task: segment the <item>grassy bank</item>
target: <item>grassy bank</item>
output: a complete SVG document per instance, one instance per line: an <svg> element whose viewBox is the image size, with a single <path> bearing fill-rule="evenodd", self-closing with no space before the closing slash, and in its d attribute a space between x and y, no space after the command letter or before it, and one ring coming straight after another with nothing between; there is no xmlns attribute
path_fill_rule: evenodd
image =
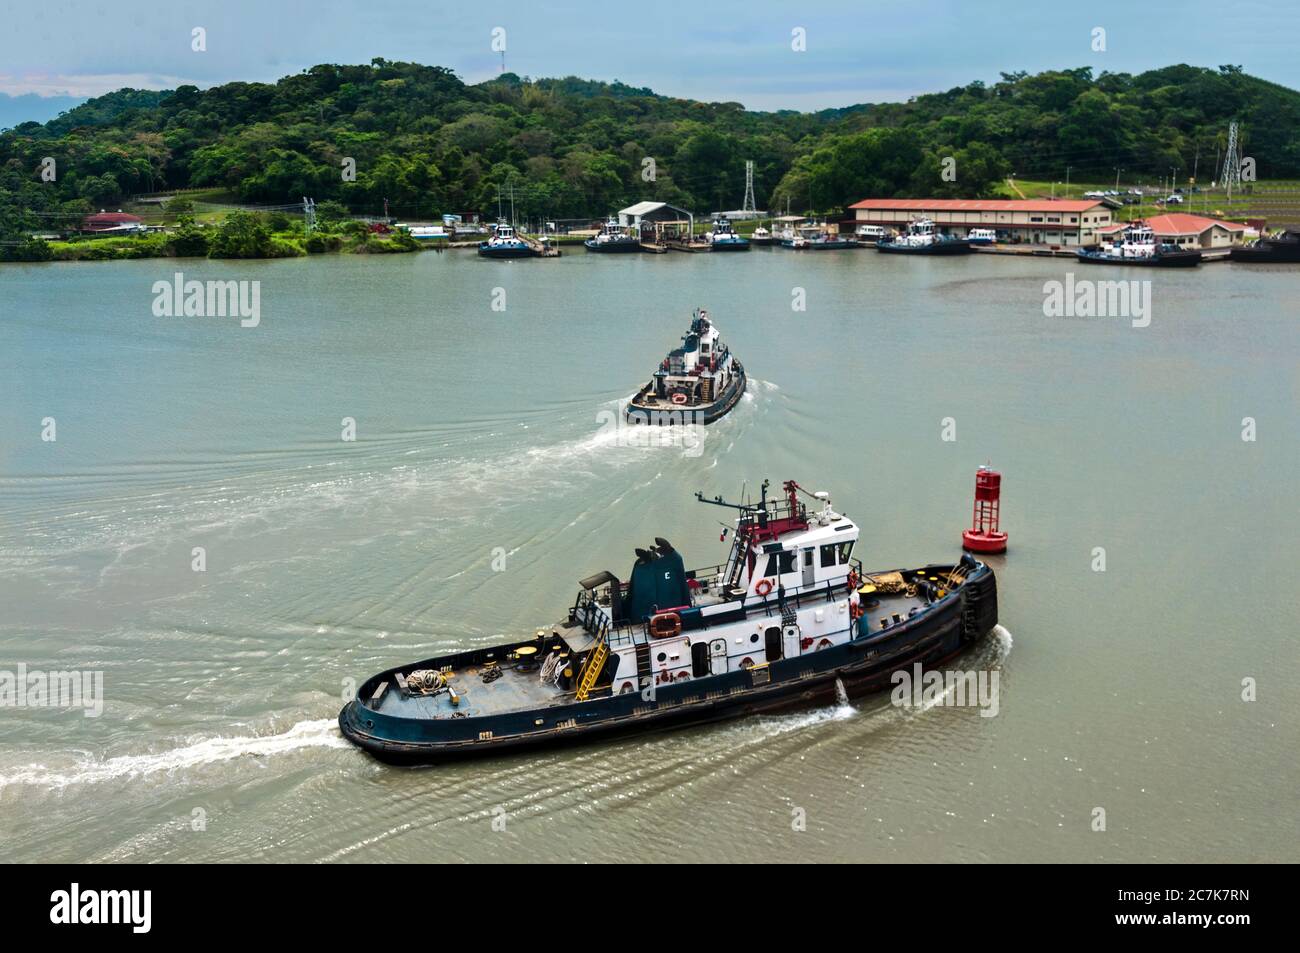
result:
<svg viewBox="0 0 1300 953"><path fill-rule="evenodd" d="M360 222L331 222L308 235L299 223L246 212L227 214L218 225L204 225L188 214L180 217L175 227L163 232L105 237L82 237L48 241L37 239L0 245L0 261L104 261L172 257L206 257L214 259L265 259L298 257L315 254L392 254L419 251L423 246L407 234L376 235Z"/></svg>
<svg viewBox="0 0 1300 953"><path fill-rule="evenodd" d="M1180 212L1237 221L1249 218L1265 218L1271 226L1300 222L1300 182L1289 180L1264 180L1247 184L1229 198L1223 189L1205 189L1196 193L1188 193L1186 184L1179 185L1184 189L1184 202L1166 207L1155 204L1154 199L1164 197L1157 184L1130 182L1121 177L1120 188L1125 190L1140 186L1145 191L1140 204L1124 206L1116 212L1116 219L1126 221L1171 212ZM1050 198L1053 194L1053 182L1028 180L1016 178L1013 186L1005 181L1000 189L1000 198L1020 198L1017 189L1026 198ZM1085 192L1115 189L1114 179L1107 182L1071 182L1068 191L1062 183L1055 183L1054 195L1059 199L1082 199Z"/></svg>

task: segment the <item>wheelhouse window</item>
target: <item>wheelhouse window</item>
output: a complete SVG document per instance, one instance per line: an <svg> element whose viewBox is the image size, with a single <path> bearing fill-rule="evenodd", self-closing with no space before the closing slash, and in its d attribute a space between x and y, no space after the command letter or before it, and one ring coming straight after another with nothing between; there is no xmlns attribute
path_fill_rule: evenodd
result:
<svg viewBox="0 0 1300 953"><path fill-rule="evenodd" d="M852 550L854 545L853 541L849 541L838 544L839 552L839 560L841 564L845 564L849 563Z"/></svg>
<svg viewBox="0 0 1300 953"><path fill-rule="evenodd" d="M820 547L820 564L822 568L834 567L837 563L837 556L838 548L836 544L825 544Z"/></svg>
<svg viewBox="0 0 1300 953"><path fill-rule="evenodd" d="M796 553L783 551L769 554L767 566L764 575L769 577L794 572Z"/></svg>

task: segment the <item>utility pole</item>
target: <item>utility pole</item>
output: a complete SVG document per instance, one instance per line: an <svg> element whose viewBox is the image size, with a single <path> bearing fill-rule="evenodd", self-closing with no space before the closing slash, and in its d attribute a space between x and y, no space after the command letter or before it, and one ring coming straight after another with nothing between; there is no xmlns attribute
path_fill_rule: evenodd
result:
<svg viewBox="0 0 1300 953"><path fill-rule="evenodd" d="M1067 166L1065 185L1065 198L1068 199L1069 197L1069 183L1071 170L1071 166Z"/></svg>
<svg viewBox="0 0 1300 953"><path fill-rule="evenodd" d="M1119 183L1120 175L1123 171L1122 168L1116 167L1115 191L1119 191Z"/></svg>

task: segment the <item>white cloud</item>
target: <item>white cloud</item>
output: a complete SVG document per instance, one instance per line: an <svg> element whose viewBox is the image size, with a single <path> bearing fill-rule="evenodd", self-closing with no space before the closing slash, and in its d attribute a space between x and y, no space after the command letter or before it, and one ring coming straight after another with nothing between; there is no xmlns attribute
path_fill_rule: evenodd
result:
<svg viewBox="0 0 1300 953"><path fill-rule="evenodd" d="M185 78L158 74L143 73L129 74L27 74L20 76L0 73L0 92L15 96L27 94L34 94L43 97L63 96L82 97L96 97L126 87L141 89L170 89L184 84L204 85Z"/></svg>

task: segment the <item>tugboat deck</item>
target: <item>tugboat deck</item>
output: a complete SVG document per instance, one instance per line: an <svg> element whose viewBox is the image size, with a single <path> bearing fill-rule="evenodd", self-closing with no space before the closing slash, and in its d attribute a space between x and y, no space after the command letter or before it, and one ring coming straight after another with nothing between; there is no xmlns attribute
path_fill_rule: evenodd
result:
<svg viewBox="0 0 1300 953"><path fill-rule="evenodd" d="M512 662L501 665L503 675L491 682L482 682L482 666L475 666L449 674L449 680L460 701L454 705L447 691L434 695L414 695L388 690L373 710L396 717L416 719L444 719L485 716L541 707L572 700L575 694L539 680L537 665L522 670Z"/></svg>

